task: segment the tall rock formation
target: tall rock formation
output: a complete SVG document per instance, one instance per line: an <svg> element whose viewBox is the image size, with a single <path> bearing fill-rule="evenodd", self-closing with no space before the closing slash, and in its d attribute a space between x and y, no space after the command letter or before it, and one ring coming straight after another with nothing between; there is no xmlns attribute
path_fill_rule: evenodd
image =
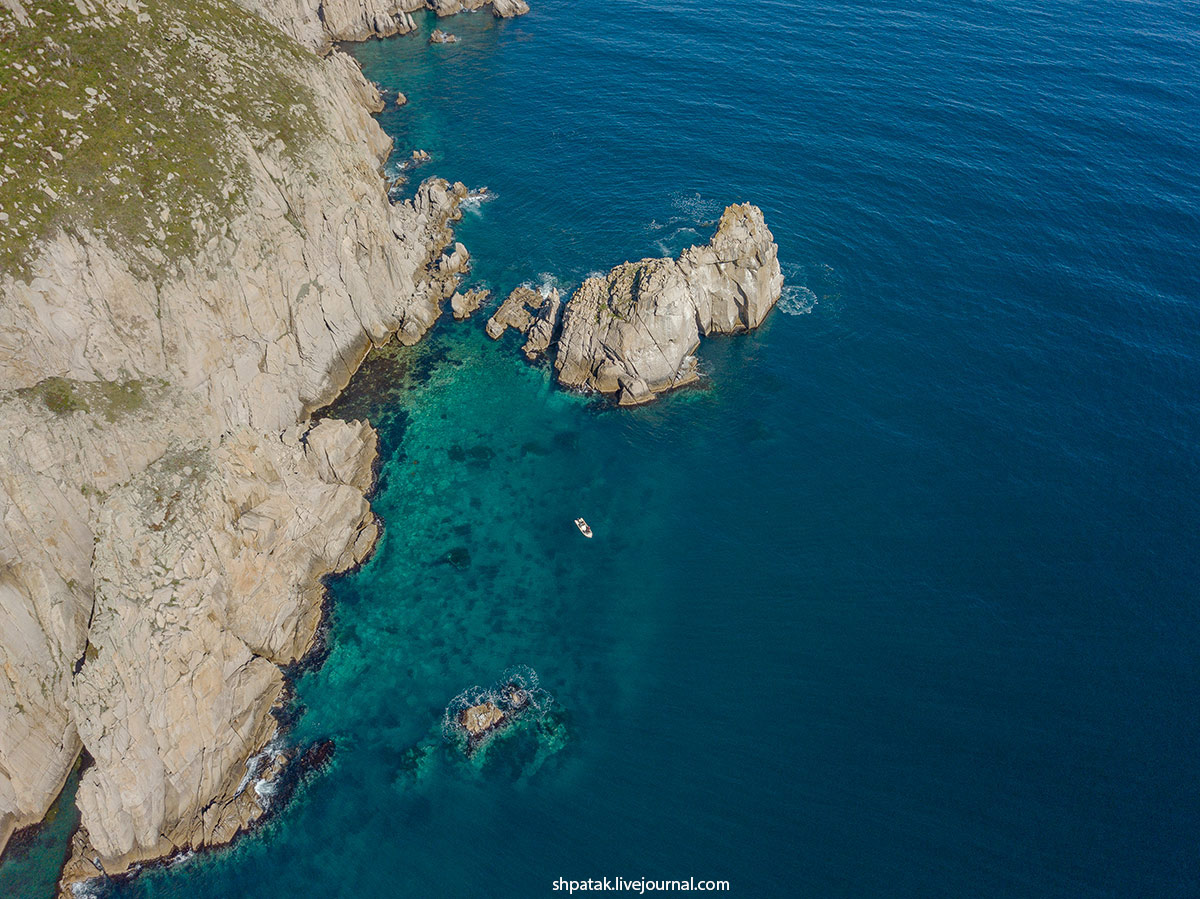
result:
<svg viewBox="0 0 1200 899"><path fill-rule="evenodd" d="M774 239L758 206L743 204L727 207L709 244L689 248L677 259L648 259L618 266L605 276L588 278L566 304L555 362L558 380L564 386L617 394L620 404L647 402L655 394L697 379L695 351L702 335L743 332L758 327L780 297L783 282Z"/></svg>

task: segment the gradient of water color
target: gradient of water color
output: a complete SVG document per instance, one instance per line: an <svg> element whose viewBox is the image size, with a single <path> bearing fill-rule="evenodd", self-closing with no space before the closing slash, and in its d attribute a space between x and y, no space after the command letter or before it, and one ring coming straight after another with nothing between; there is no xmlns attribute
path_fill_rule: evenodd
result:
<svg viewBox="0 0 1200 899"><path fill-rule="evenodd" d="M701 355L707 383L636 411L611 411L554 390L547 373L481 335L482 321L442 324L424 345L373 359L334 412L368 416L380 428L385 462L375 506L386 528L378 554L359 572L335 583L328 661L297 684L305 712L291 740L334 739L334 765L304 785L279 817L232 848L149 873L111 892L132 897L542 896L556 877L724 877L743 896L1188 896L1200 891L1198 590L1200 349L1200 108L1197 6L1182 3L750 0L721 7L695 0L539 0L530 16L502 23L478 14L442 22L461 42L434 49L412 36L351 47L370 77L411 100L380 117L403 151L430 150L429 172L491 189L459 230L475 257L474 280L503 293L520 283L571 285L622 260L674 252L706 237L727 202L759 202L777 238L789 285L782 307L755 336L709 341ZM465 687L488 684L514 663L533 667L553 699L553 728L522 728L468 762L438 741L444 706ZM597 536L585 541L570 522L586 516Z"/></svg>

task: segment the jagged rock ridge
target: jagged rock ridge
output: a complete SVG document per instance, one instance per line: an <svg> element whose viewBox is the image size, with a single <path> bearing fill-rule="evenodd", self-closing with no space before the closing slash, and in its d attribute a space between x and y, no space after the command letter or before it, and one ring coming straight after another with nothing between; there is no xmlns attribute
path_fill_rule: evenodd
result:
<svg viewBox="0 0 1200 899"><path fill-rule="evenodd" d="M780 297L783 283L775 241L758 206L742 204L727 207L710 242L684 251L678 259L660 258L621 264L604 276L588 278L567 301L559 328L558 291L544 297L525 287L515 290L487 324L487 334L498 339L509 326L526 335L525 353L531 360L554 346L554 368L560 385L615 395L623 406L647 401L657 393L690 383L698 377L695 353L702 335L739 333L757 328Z"/></svg>

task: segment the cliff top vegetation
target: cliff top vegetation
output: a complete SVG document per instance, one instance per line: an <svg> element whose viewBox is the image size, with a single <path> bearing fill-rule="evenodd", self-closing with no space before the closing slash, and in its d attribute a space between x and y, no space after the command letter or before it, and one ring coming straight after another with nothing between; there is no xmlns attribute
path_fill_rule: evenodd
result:
<svg viewBox="0 0 1200 899"><path fill-rule="evenodd" d="M40 241L61 228L93 232L123 252L132 264L154 272L189 254L225 226L237 204L249 146L260 149L279 139L288 155L302 153L315 122L304 69L318 64L317 57L230 0L0 0L0 274L27 275Z"/></svg>

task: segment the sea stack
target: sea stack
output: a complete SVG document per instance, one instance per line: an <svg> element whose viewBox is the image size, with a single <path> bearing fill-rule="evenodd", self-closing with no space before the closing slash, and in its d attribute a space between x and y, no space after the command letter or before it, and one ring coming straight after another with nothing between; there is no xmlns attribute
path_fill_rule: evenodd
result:
<svg viewBox="0 0 1200 899"><path fill-rule="evenodd" d="M781 296L783 280L774 239L758 206L743 204L727 207L710 242L687 249L678 259L660 258L621 264L605 275L587 279L566 305L555 363L559 383L565 387L588 389L615 395L622 406L646 402L656 394L698 379L695 353L701 335L738 333L757 328Z"/></svg>

